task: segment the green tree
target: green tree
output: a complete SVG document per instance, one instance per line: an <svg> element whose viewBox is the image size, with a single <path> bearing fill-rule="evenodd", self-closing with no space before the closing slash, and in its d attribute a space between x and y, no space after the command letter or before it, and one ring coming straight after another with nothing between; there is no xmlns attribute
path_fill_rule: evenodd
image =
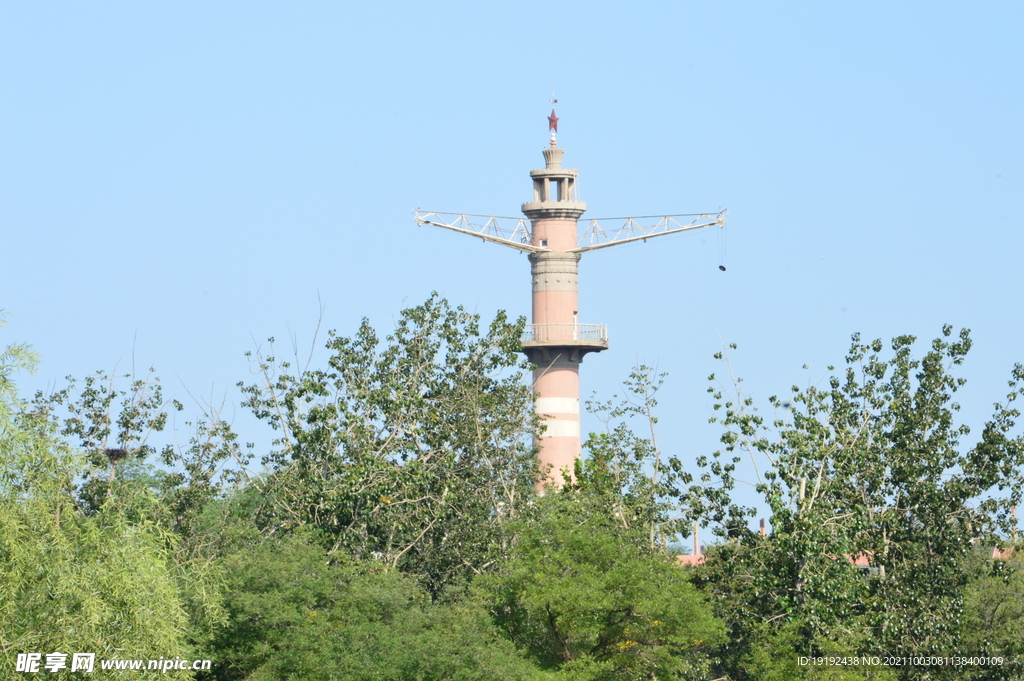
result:
<svg viewBox="0 0 1024 681"><path fill-rule="evenodd" d="M87 509L75 492L77 482L90 470L85 455L60 439L56 421L18 398L12 375L17 368L31 368L33 359L25 346L11 346L0 357L0 458L5 462L0 477L0 650L6 667L13 671L17 652L91 652L102 658L146 658L188 656L185 634L186 619L169 562L173 540L159 526L124 505L116 494Z"/></svg>
<svg viewBox="0 0 1024 681"><path fill-rule="evenodd" d="M219 411L206 406L201 418L184 421L188 439L175 435L173 442L155 443L171 422L168 414L182 412L184 407L178 400L165 400L159 379L151 368L143 378L129 374L114 378L101 371L78 381L70 376L64 389L48 394L37 393L32 407L36 417L59 424L59 434L78 442L84 466L73 487L76 500L86 515L98 514L113 500L127 522L159 528L171 557L170 565L189 617L189 639L200 648L223 616L219 601L218 535L225 530L225 519L216 515L227 506L216 502L236 488L240 469L248 460L230 427L219 416Z"/></svg>
<svg viewBox="0 0 1024 681"><path fill-rule="evenodd" d="M491 595L496 621L528 656L544 669L559 672L558 678L595 680L604 679L707 678L708 652L723 639L724 629L689 580L689 576L661 551L650 549L647 528L642 524L630 527L611 503L615 495L588 488L587 480L603 476L607 471L587 471L585 465L579 477L582 487L546 495L538 501L533 516L521 526L517 542L497 573L478 579L478 585Z"/></svg>
<svg viewBox="0 0 1024 681"><path fill-rule="evenodd" d="M211 651L217 663L209 679L283 679L310 680L349 679L354 681L507 680L539 678L537 673L496 630L484 608L471 601L435 604L414 578L396 572L379 563L337 562L303 531L289 536L263 540L228 555L225 564L229 577L227 595L228 623L214 639Z"/></svg>
<svg viewBox="0 0 1024 681"><path fill-rule="evenodd" d="M960 650L961 617L972 540L1008 530L1009 507L1021 499L1024 439L1010 435L1019 414L1012 404L1021 395L1024 367L1015 366L1006 403L996 403L994 414L973 446L960 443L970 430L956 423L954 394L965 382L950 372L962 363L972 343L966 330L954 337L948 325L919 360L912 355L913 336L894 338L891 358L882 358L882 341L864 344L854 335L845 373L828 379L828 388L794 389L785 402L773 397L769 402L779 416L767 421L736 383L737 397L723 400L724 391L713 388L726 451L697 461L706 471L691 491L691 504L729 542L713 554L704 573L704 584L715 596L734 633L726 655L737 678L761 678L743 670L751 652L784 629L796 635L793 652L807 656L829 648L875 655L951 655ZM756 487L771 510L771 536L761 537L745 526L753 511L733 504L729 498L741 452L748 453L755 467ZM954 678L959 671L935 667L906 667L896 671L903 678ZM869 561L868 576L861 575L849 560L860 555Z"/></svg>
<svg viewBox="0 0 1024 681"><path fill-rule="evenodd" d="M392 334L382 343L366 319L352 339L330 335L328 367L291 374L293 366L272 356L256 358L265 383L245 386L248 407L282 433L275 451L263 461L271 473L262 482L266 501L259 513L260 523L271 533L303 526L320 529L331 552L341 550L363 559L374 559L420 577L434 594L491 566L508 544L503 525L530 496L536 473L531 440L535 422L531 410L533 394L523 380L524 362L519 355L523 319L511 324L500 312L487 329L481 329L479 317L451 307L436 295L422 305L403 311Z"/></svg>
<svg viewBox="0 0 1024 681"><path fill-rule="evenodd" d="M978 665L965 671L963 678L984 681L1019 679L1024 673L1024 558L1019 544L1007 560L989 558L987 545L981 549L982 555L976 556L975 571L965 591L962 644L963 653L970 656L1003 658L1004 663L1000 665Z"/></svg>
<svg viewBox="0 0 1024 681"><path fill-rule="evenodd" d="M624 383L622 396L614 395L612 399L601 403L594 398L587 402L588 411L596 416L605 426L604 432L591 433L584 445L588 463L577 471L581 489L590 494L603 494L623 526L647 536L647 547L652 550L674 545L679 536L689 536L692 525L688 507L678 502L693 479L677 456L664 454L660 449L657 438L657 394L664 382L666 374L656 374L650 366L637 365ZM638 418L646 435L637 435L631 426Z"/></svg>

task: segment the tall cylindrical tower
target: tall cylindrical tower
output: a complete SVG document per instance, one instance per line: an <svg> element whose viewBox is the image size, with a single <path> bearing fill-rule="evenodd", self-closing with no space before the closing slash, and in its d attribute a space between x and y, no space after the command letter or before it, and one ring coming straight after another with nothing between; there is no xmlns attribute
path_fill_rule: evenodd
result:
<svg viewBox="0 0 1024 681"><path fill-rule="evenodd" d="M546 476L541 485L551 482L560 485L566 481L565 470L571 475L581 447L579 366L585 353L608 349L604 326L579 323L578 284L577 220L586 211L586 203L577 200L576 191L577 170L562 168L563 149L557 147L554 133L550 147L543 150L546 163L544 169L529 172L533 182L533 200L522 205L522 211L531 220L532 245L540 249L529 254L532 271L532 322L524 338L523 349L536 368L534 372L534 389L538 394L534 411L545 421L546 429L539 441L539 463Z"/></svg>
<svg viewBox="0 0 1024 681"><path fill-rule="evenodd" d="M417 223L437 226L529 253L532 272L532 323L526 328L522 344L524 353L536 367L532 382L537 395L535 410L547 427L537 442L540 469L545 472L538 486L542 489L550 482L561 486L573 472L581 447L579 366L585 354L609 348L605 325L580 323L578 299L578 264L581 253L712 226L725 228L726 212L665 215L646 225L647 218L624 218L625 225L609 233L595 219L583 235L577 235L577 221L586 210L586 204L577 199L577 170L562 168L564 150L556 146L557 118L553 109L548 121L552 133L550 147L543 150L546 168L529 172L533 183L533 200L522 204L522 210L532 224L528 231L522 219L512 219L519 224L510 230L500 226L507 218L416 210ZM474 224L471 219L483 219L482 224Z"/></svg>

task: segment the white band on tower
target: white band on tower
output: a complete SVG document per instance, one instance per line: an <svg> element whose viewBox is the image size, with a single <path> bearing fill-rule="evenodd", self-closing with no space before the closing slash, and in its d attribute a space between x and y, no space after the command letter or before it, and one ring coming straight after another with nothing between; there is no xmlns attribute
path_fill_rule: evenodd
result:
<svg viewBox="0 0 1024 681"><path fill-rule="evenodd" d="M539 414L574 414L579 415L580 411L578 399L565 397L538 397L535 402L535 411Z"/></svg>
<svg viewBox="0 0 1024 681"><path fill-rule="evenodd" d="M544 423L547 427L542 436L543 438L554 437L569 437L574 438L578 441L580 437L580 422L577 420L559 420L547 418L549 419L544 419Z"/></svg>

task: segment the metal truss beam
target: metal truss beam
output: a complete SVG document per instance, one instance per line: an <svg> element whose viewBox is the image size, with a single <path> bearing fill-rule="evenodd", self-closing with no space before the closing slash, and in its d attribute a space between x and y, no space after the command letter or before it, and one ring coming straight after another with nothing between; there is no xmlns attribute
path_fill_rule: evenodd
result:
<svg viewBox="0 0 1024 681"><path fill-rule="evenodd" d="M453 214L421 211L417 210L415 216L418 224L427 224L466 234L529 253L550 251L550 249L532 245L528 221L524 218L513 218L464 214ZM514 222L515 226L510 227L508 222ZM476 221L469 220L476 217Z"/></svg>
<svg viewBox="0 0 1024 681"><path fill-rule="evenodd" d="M601 218L588 220L590 226L577 238L577 247L567 252L581 253L609 247L713 226L724 227L726 222L726 210L717 213L687 214L622 218ZM546 252L550 249L533 245L529 222L524 218L429 212L416 210L415 215L418 224L427 224L466 234L528 253ZM600 223L623 220L622 226L615 229L605 229Z"/></svg>
<svg viewBox="0 0 1024 681"><path fill-rule="evenodd" d="M578 237L578 247L568 252L581 253L637 241L644 241L648 239L713 226L724 227L726 222L726 210L715 213L656 216L649 216L633 218L602 218L589 220L590 226ZM606 230L599 224L602 220L608 222L614 220L625 220L624 224L616 230ZM652 225L644 221L657 220ZM691 218L688 221L676 218Z"/></svg>

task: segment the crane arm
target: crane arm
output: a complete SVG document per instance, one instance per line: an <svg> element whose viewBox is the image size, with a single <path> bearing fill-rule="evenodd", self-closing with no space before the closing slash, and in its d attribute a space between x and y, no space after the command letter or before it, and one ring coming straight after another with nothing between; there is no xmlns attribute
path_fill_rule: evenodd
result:
<svg viewBox="0 0 1024 681"><path fill-rule="evenodd" d="M578 238L578 247L568 252L581 253L637 241L713 226L724 227L726 222L726 210L716 213L658 216L650 216L634 218L609 218L589 220L590 225ZM600 225L601 220L607 221L616 220L625 220L624 224L616 230L606 230ZM650 220L657 220L652 224L645 224ZM692 218L688 221L676 218Z"/></svg>
<svg viewBox="0 0 1024 681"><path fill-rule="evenodd" d="M473 236L488 241L529 253L549 251L550 249L533 245L530 231L526 219L464 214L452 214L420 211L416 210L415 215L418 224L426 224ZM509 225L510 221L515 223L514 227ZM470 218L479 218L476 222Z"/></svg>

